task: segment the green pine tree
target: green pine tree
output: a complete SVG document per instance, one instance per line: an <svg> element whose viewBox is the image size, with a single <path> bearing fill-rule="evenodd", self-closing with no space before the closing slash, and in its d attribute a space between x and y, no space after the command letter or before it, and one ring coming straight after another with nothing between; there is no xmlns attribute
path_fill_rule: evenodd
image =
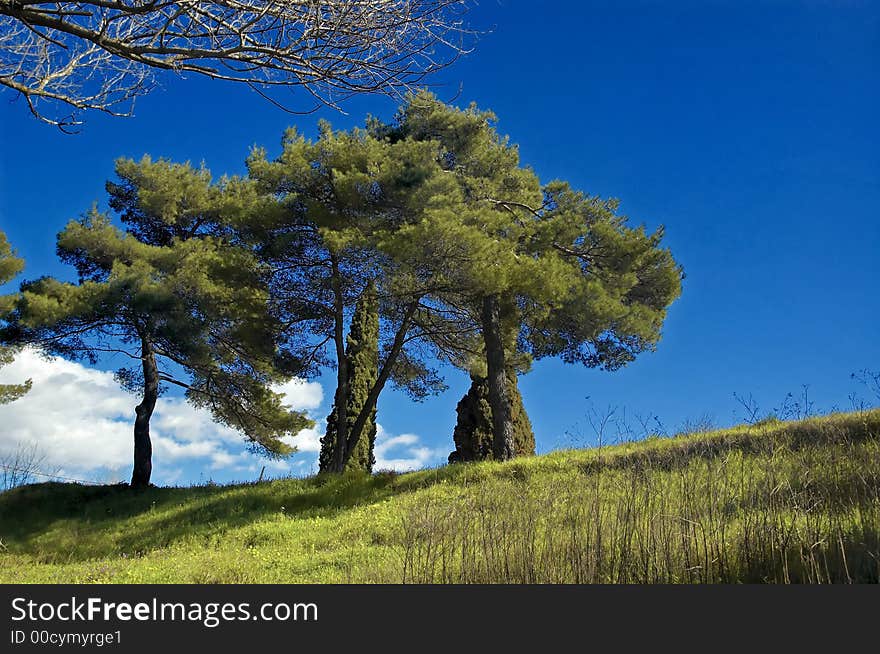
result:
<svg viewBox="0 0 880 654"><path fill-rule="evenodd" d="M378 303L375 286L371 281L358 300L347 339L346 356L349 368L349 382L347 402L347 419L350 430L354 427L356 420L366 401L370 390L378 379L379 355L378 347L379 337L379 318ZM376 410L374 406L372 411L357 440L345 468L371 472L375 463L374 448L376 433ZM324 472L332 470L338 444L336 402L328 418L327 431L321 442L321 451L319 461L320 470Z"/></svg>
<svg viewBox="0 0 880 654"><path fill-rule="evenodd" d="M45 277L23 284L3 332L14 344L31 344L50 354L95 362L105 352L120 353L137 363L116 373L119 383L142 398L135 410L132 487L149 486L152 470L151 416L166 384L184 388L189 403L209 410L216 421L241 432L257 451L274 456L285 456L295 449L282 440L313 424L305 415L285 407L282 394L272 391L272 385L285 379L276 369L275 325L267 311L268 295L260 282L260 269L249 252L209 235L187 238L176 235L165 245L156 245L116 228L108 217L94 210L83 219L70 222L57 238L59 258L75 267L79 278L75 284ZM173 213L157 215L138 205L157 225L179 223Z"/></svg>
<svg viewBox="0 0 880 654"><path fill-rule="evenodd" d="M663 243L663 228L651 233L619 214L617 201L579 192L562 180L541 185L535 172L520 162L517 148L494 130L495 115L472 106L464 111L444 104L428 92L411 96L399 114L397 124L380 128L392 139L438 142L439 159L447 171L446 178L459 186L459 195L449 190L436 202L439 209L424 222L425 228L455 236L444 239L459 250L465 244L471 251L454 265L440 265L440 272L454 277L437 286L431 300L452 316L466 314L482 336L481 352L470 355L466 369L487 378L493 425L493 459L504 460L516 455L509 369L525 372L531 361L549 357L613 371L657 346L668 306L680 295L683 272Z"/></svg>
<svg viewBox="0 0 880 654"><path fill-rule="evenodd" d="M487 460L493 458L493 424L492 413L489 401L488 379L471 374L472 383L467 393L459 402L456 409L457 421L453 436L456 448L449 456L449 463ZM535 454L535 440L533 430L522 400L518 387L516 374L512 372L507 374L510 391L510 411L514 434L514 456L526 456Z"/></svg>

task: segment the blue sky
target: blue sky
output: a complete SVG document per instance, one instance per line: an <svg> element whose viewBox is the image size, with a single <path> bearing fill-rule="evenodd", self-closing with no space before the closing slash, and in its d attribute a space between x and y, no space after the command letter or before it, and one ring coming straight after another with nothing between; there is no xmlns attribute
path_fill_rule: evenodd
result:
<svg viewBox="0 0 880 654"><path fill-rule="evenodd" d="M706 413L719 425L733 423L737 406L732 393L752 394L765 412L807 383L818 408L848 407L848 393L860 390L849 374L860 368L880 369L880 300L875 288L880 277L880 5L867 2L624 2L539 4L485 0L469 14L473 27L494 30L481 39L475 52L432 79L440 97L495 110L501 130L520 146L522 158L545 180L562 178L591 193L617 197L633 222L667 226L666 242L687 272L682 298L671 308L659 349L618 372L606 373L546 360L520 381L541 452L567 442L566 431L589 441L588 407L626 406L629 413L657 413L669 430ZM81 135L67 136L34 120L10 92L0 93L0 226L29 263L26 275L67 274L53 256L56 231L95 202L105 203L103 187L116 157L149 155L204 162L217 174L241 172L250 145L260 144L277 153L282 131L291 124L310 134L321 116L341 127L362 123L367 113L390 118L397 104L392 100L365 96L345 103L346 116L328 109L309 116L291 116L243 89L207 80L164 77L162 89L138 101L135 118L121 120L91 114ZM450 369L448 393L419 405L390 390L380 399L379 420L390 439L416 434L424 463L441 463L452 446L455 404L467 388L466 375ZM204 460L184 460L175 481L196 481L205 476ZM333 385L324 379L322 405L310 408L317 417L327 413ZM308 108L306 96L292 93L290 106ZM247 474L215 469L215 480ZM414 438L403 438L399 447L416 446Z"/></svg>

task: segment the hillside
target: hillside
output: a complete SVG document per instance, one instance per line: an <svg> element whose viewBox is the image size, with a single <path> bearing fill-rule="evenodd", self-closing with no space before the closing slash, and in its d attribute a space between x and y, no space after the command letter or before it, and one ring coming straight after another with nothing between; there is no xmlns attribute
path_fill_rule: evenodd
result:
<svg viewBox="0 0 880 654"><path fill-rule="evenodd" d="M596 449L564 451L505 463L464 464L406 474L288 479L249 485L154 488L136 494L123 486L92 487L69 484L36 484L0 494L0 582L227 582L624 582L877 582L880 577L880 410L783 423L772 422L674 438L655 438Z"/></svg>

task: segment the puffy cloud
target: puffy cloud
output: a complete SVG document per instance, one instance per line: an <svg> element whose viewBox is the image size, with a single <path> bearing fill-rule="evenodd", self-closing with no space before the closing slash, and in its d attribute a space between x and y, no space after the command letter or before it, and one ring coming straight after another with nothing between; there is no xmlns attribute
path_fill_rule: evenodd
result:
<svg viewBox="0 0 880 654"><path fill-rule="evenodd" d="M282 385L276 386L275 391L285 394L285 403L295 410L313 410L317 409L321 406L323 399L323 389L320 384L299 379L294 379Z"/></svg>
<svg viewBox="0 0 880 654"><path fill-rule="evenodd" d="M391 470L399 472L410 471L445 463L447 452L442 449L433 449L424 445L418 435L408 433L397 435L391 435L378 423L374 454L376 459L374 471L384 471ZM299 452L313 455L294 462L291 471L296 466L304 467L306 472L317 473L317 454L320 450L320 440L326 427L326 421L322 421L313 428L299 433L291 443L296 445Z"/></svg>
<svg viewBox="0 0 880 654"><path fill-rule="evenodd" d="M378 424L375 448L376 470L410 471L445 462L445 450L433 449L422 444L419 436L409 433L397 435L392 435L385 431L381 424Z"/></svg>
<svg viewBox="0 0 880 654"><path fill-rule="evenodd" d="M326 421L316 421L315 427L300 431L295 437L288 437L282 440L288 444L296 447L299 452L308 453L316 453L320 452L320 440L326 427Z"/></svg>

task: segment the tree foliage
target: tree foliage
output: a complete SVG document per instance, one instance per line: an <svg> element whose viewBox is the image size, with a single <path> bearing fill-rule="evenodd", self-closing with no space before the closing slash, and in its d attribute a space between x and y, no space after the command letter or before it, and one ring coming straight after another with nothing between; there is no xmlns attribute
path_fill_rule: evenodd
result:
<svg viewBox="0 0 880 654"><path fill-rule="evenodd" d="M282 274L275 289L300 332L316 335L315 353L328 343L334 344L338 380L331 428L353 448L388 378L418 392L434 376L426 364L432 360L451 363L486 381L494 431L494 459L510 458L519 448L512 417L515 371L526 372L532 360L551 356L613 371L657 343L666 309L680 291L681 271L661 242L662 229L650 234L618 214L616 202L585 195L558 181L542 186L535 172L521 164L517 148L494 130L495 115L472 106L463 110L442 103L428 92L410 96L391 125L370 119L366 129L338 133L322 122L319 138L312 142L291 129L284 138L282 155L272 162L258 149L249 160L250 177L268 201L251 221L262 251ZM383 357L376 383L353 424L347 416L352 377L345 353L345 327L358 297L370 282L376 284L379 299ZM336 449L338 471L349 454L344 447Z"/></svg>
<svg viewBox="0 0 880 654"><path fill-rule="evenodd" d="M444 341L463 340L459 324L432 304L432 296L452 276L445 272L455 260L445 259L446 266L426 265L426 259L439 261L454 243L434 235L427 239L423 224L449 208L441 200L443 191L455 187L440 174L435 143L404 140L393 142L362 129L340 132L321 122L319 138L311 141L292 129L285 134L280 157L269 161L264 150L256 149L248 160L249 178L259 194L254 201L255 210L244 214L239 233L254 244L255 253L272 268L272 296L292 339L299 339L303 351L310 345L315 366L335 361L337 374L333 425L338 443L333 470L342 471L375 410L379 396L389 380L418 400L445 388L429 361L442 359L455 348L443 348ZM378 373L356 417L350 422L347 408L352 378L345 352L345 331L358 299L370 284L375 284L378 305L380 362Z"/></svg>
<svg viewBox="0 0 880 654"><path fill-rule="evenodd" d="M16 256L5 234L0 230L0 285L7 283L16 277L24 269L24 261ZM0 405L9 403L21 397L30 390L32 383L28 380L21 384L0 384ZM12 363L18 348L0 346L0 367ZM14 296L1 296L0 301L0 322L14 308Z"/></svg>
<svg viewBox="0 0 880 654"><path fill-rule="evenodd" d="M68 226L59 241L59 255L78 270L78 285L43 279L24 286L16 322L31 340L63 355L125 350L141 367L120 372L119 379L145 394L137 415L150 414L162 383L182 386L193 403L208 407L217 419L238 429L268 452L283 454L287 449L279 437L306 423L303 417L283 411L269 384L291 374L310 375L335 364L337 387L320 458L321 470L370 469L378 399L389 380L418 400L446 388L435 367L450 364L469 373L474 383L459 407L456 456L462 461L490 456L499 461L534 450L534 438L517 386L517 374L527 373L533 361L548 357L613 371L657 346L668 307L681 292L682 271L663 242L663 231L632 225L614 200L587 195L558 180L542 185L536 173L521 163L517 147L495 130L495 115L472 106L464 110L444 104L427 92L411 95L390 125L371 118L364 129L337 131L324 121L315 140L288 129L277 158L256 147L247 160L248 176L212 180L208 170L161 160L119 161L118 180L107 184L110 202L128 231L122 232L97 213Z"/></svg>

